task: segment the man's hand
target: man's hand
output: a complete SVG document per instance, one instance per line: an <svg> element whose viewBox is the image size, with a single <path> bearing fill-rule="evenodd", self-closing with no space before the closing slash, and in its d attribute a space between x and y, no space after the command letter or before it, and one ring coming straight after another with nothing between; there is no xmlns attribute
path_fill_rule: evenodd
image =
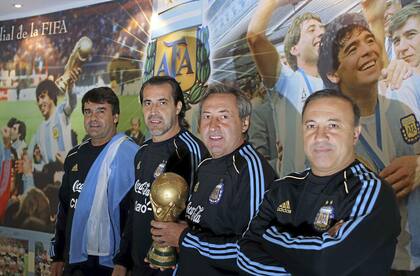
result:
<svg viewBox="0 0 420 276"><path fill-rule="evenodd" d="M59 276L63 275L64 262L58 261L60 262L52 262L51 267L51 276Z"/></svg>
<svg viewBox="0 0 420 276"><path fill-rule="evenodd" d="M380 22L384 21L384 16L386 8L386 1L384 0L362 0L361 3L363 9L363 13L365 17L367 22L370 23L377 21L381 21Z"/></svg>
<svg viewBox="0 0 420 276"><path fill-rule="evenodd" d="M289 4L295 4L299 2L298 0L260 0L250 21L248 27L247 34L246 36L251 55L256 64L258 73L261 75L264 85L269 88L274 86L282 69L278 52L276 48L268 38L267 35L268 26L274 12L280 7Z"/></svg>
<svg viewBox="0 0 420 276"><path fill-rule="evenodd" d="M151 229L152 239L156 242L164 246L179 247L179 240L182 233L184 229L188 227L187 223L183 221L178 223L172 222L160 222L152 220L151 225Z"/></svg>
<svg viewBox="0 0 420 276"><path fill-rule="evenodd" d="M127 270L124 266L120 265L115 265L112 273L112 276L125 276L127 272Z"/></svg>
<svg viewBox="0 0 420 276"><path fill-rule="evenodd" d="M65 152L59 152L61 151L57 152L55 156L57 161L60 163L62 164L60 165L64 165L65 157L66 157Z"/></svg>
<svg viewBox="0 0 420 276"><path fill-rule="evenodd" d="M392 89L398 89L400 88L403 81L408 78L413 74L413 70L412 66L411 66L403 60L396 59L392 59L387 68L382 69L382 77L387 87L389 87Z"/></svg>
<svg viewBox="0 0 420 276"><path fill-rule="evenodd" d="M2 130L2 135L4 147L7 149L10 149L11 147L11 143L10 128L6 127L3 127Z"/></svg>
<svg viewBox="0 0 420 276"><path fill-rule="evenodd" d="M81 68L74 68L74 69L70 71L70 85L73 85L78 79L81 73Z"/></svg>
<svg viewBox="0 0 420 276"><path fill-rule="evenodd" d="M415 178L416 168L418 171L420 167L418 163L419 156L403 156L394 159L391 163L380 172L379 176L385 179L389 183L391 184L396 193L398 199L402 198L406 196L419 185L415 185Z"/></svg>
<svg viewBox="0 0 420 276"><path fill-rule="evenodd" d="M335 236L340 229L344 222L345 221L341 220L339 221L333 226L328 230L328 234L333 237Z"/></svg>

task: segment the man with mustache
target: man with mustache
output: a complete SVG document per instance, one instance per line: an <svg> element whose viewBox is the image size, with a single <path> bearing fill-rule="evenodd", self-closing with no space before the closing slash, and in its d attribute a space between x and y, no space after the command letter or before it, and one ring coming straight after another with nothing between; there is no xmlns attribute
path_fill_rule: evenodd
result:
<svg viewBox="0 0 420 276"><path fill-rule="evenodd" d="M113 264L112 258L117 254L121 234L129 207L122 201L133 185L134 181L134 167L126 165L133 163L138 146L123 134L116 134L120 111L118 98L109 87L99 87L89 91L82 97L82 108L85 129L90 138L72 149L65 159L64 168L65 172L59 192L59 205L54 237L51 243L50 255L53 261L51 271L51 276L68 275L111 275Z"/></svg>
<svg viewBox="0 0 420 276"><path fill-rule="evenodd" d="M418 218L418 208L420 201L419 177L415 174L420 168L419 156L420 152L420 132L419 121L420 115L418 107L414 102L408 105L403 96L412 93L413 85L409 85L410 79L405 80L399 90L386 90L379 80L382 65L380 44L370 30L364 18L357 14L345 14L338 17L328 24L325 35L322 39L320 49L320 58L318 64L319 71L326 87L337 89L349 97L360 107L361 113L360 123L362 128L359 142L356 146L356 153L359 159L390 184L394 189L397 195L401 216L401 235L399 236L395 258L392 268L402 273L413 271L420 266L420 224ZM376 18L383 21L383 13L379 9ZM382 7L378 4L371 6Z"/></svg>
<svg viewBox="0 0 420 276"><path fill-rule="evenodd" d="M186 128L185 114L186 108L183 93L179 84L174 78L167 76L154 76L143 84L139 94L139 98L142 105L144 120L152 138L143 144L137 154L134 162L136 177L135 184L128 196L130 203L130 212L121 243L120 251L114 259L115 267L113 275L125 275L128 269L132 268L133 275L173 275L171 270L163 271L153 269L145 259L152 243L151 230L151 222L153 218L153 213L149 195L153 181L161 174L167 172L173 172L182 176L191 187L195 180L196 170L201 161L209 155L202 142L190 133Z"/></svg>
<svg viewBox="0 0 420 276"><path fill-rule="evenodd" d="M312 275L317 276L356 275L360 276L377 275L387 275L390 269L400 228L399 222L400 218L394 193L391 187L378 176L356 159L355 147L360 136L361 128L359 121L360 111L357 105L347 96L338 91L326 89L314 93L306 99L302 114L303 137L305 154L311 167L302 172L293 173L275 182L272 189L267 192L256 216L252 221L243 238L238 243L239 250L237 262L244 275Z"/></svg>
<svg viewBox="0 0 420 276"><path fill-rule="evenodd" d="M200 101L199 109L201 117L199 123L200 134L212 157L203 161L200 165L197 173L198 177L187 205L186 214L186 220L188 224L176 223L153 222L152 234L155 241L171 246L179 247L179 258L176 275L238 275L238 269L236 262L236 243L248 226L249 222L255 214L266 190L274 179L275 173L265 160L245 139L249 124L249 119L251 111L251 103L243 93L234 88L223 85L210 85Z"/></svg>

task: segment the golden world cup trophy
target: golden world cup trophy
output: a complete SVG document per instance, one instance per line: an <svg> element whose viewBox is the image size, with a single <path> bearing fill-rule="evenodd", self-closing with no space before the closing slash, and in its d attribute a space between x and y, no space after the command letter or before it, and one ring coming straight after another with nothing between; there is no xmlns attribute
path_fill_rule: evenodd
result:
<svg viewBox="0 0 420 276"><path fill-rule="evenodd" d="M150 198L152 205L155 220L162 222L175 222L186 206L186 202L188 194L188 186L184 178L177 174L168 172L157 177L153 183L151 189ZM163 246L157 242L153 241L151 248L149 250L147 257L150 263L151 264L156 267L166 269L175 266L177 261L177 254L175 248L170 246Z"/></svg>
<svg viewBox="0 0 420 276"><path fill-rule="evenodd" d="M71 54L70 55L66 65L64 69L64 72L62 76L58 78L55 82L57 86L63 94L67 92L70 86L71 74L72 70L76 68L80 68L87 59L92 50L92 46L93 44L91 39L83 35L76 44Z"/></svg>

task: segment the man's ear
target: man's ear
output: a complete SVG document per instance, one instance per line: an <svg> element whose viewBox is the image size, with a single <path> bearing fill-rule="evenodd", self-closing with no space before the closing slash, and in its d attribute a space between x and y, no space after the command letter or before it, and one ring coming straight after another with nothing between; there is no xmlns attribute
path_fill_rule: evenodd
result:
<svg viewBox="0 0 420 276"><path fill-rule="evenodd" d="M292 46L290 50L290 54L294 55L292 56L297 56L299 52L297 46L295 45L293 46Z"/></svg>
<svg viewBox="0 0 420 276"><path fill-rule="evenodd" d="M242 133L244 133L248 130L250 122L250 116L246 116L243 120L242 118Z"/></svg>
<svg viewBox="0 0 420 276"><path fill-rule="evenodd" d="M355 146L357 142L358 142L360 134L361 134L361 126L359 126L361 125L357 126L354 128L353 139L353 143Z"/></svg>
<svg viewBox="0 0 420 276"><path fill-rule="evenodd" d="M113 116L113 120L114 124L118 123L119 119L119 114L114 114Z"/></svg>
<svg viewBox="0 0 420 276"><path fill-rule="evenodd" d="M178 116L181 111L182 107L182 102L180 101L178 101L176 105L176 113Z"/></svg>
<svg viewBox="0 0 420 276"><path fill-rule="evenodd" d="M340 79L336 72L332 73L328 73L327 76L327 77L332 83L337 84L339 83Z"/></svg>

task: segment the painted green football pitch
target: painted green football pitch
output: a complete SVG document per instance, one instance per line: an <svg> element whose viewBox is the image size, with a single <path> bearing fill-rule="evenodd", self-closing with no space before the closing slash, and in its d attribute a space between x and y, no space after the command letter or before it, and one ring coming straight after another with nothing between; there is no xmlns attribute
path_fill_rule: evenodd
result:
<svg viewBox="0 0 420 276"><path fill-rule="evenodd" d="M26 141L28 145L33 135L43 119L35 101L14 101L12 102L0 102L0 126L4 127L10 118L14 117L25 122L27 129ZM120 118L118 126L118 131L124 131L130 127L130 118L134 116L140 116L142 129L144 134L145 128L142 115L137 96L119 96L120 104ZM81 111L81 104L79 100L71 116L71 121L72 129L78 134L78 143L85 135L85 131L83 125L83 117Z"/></svg>

